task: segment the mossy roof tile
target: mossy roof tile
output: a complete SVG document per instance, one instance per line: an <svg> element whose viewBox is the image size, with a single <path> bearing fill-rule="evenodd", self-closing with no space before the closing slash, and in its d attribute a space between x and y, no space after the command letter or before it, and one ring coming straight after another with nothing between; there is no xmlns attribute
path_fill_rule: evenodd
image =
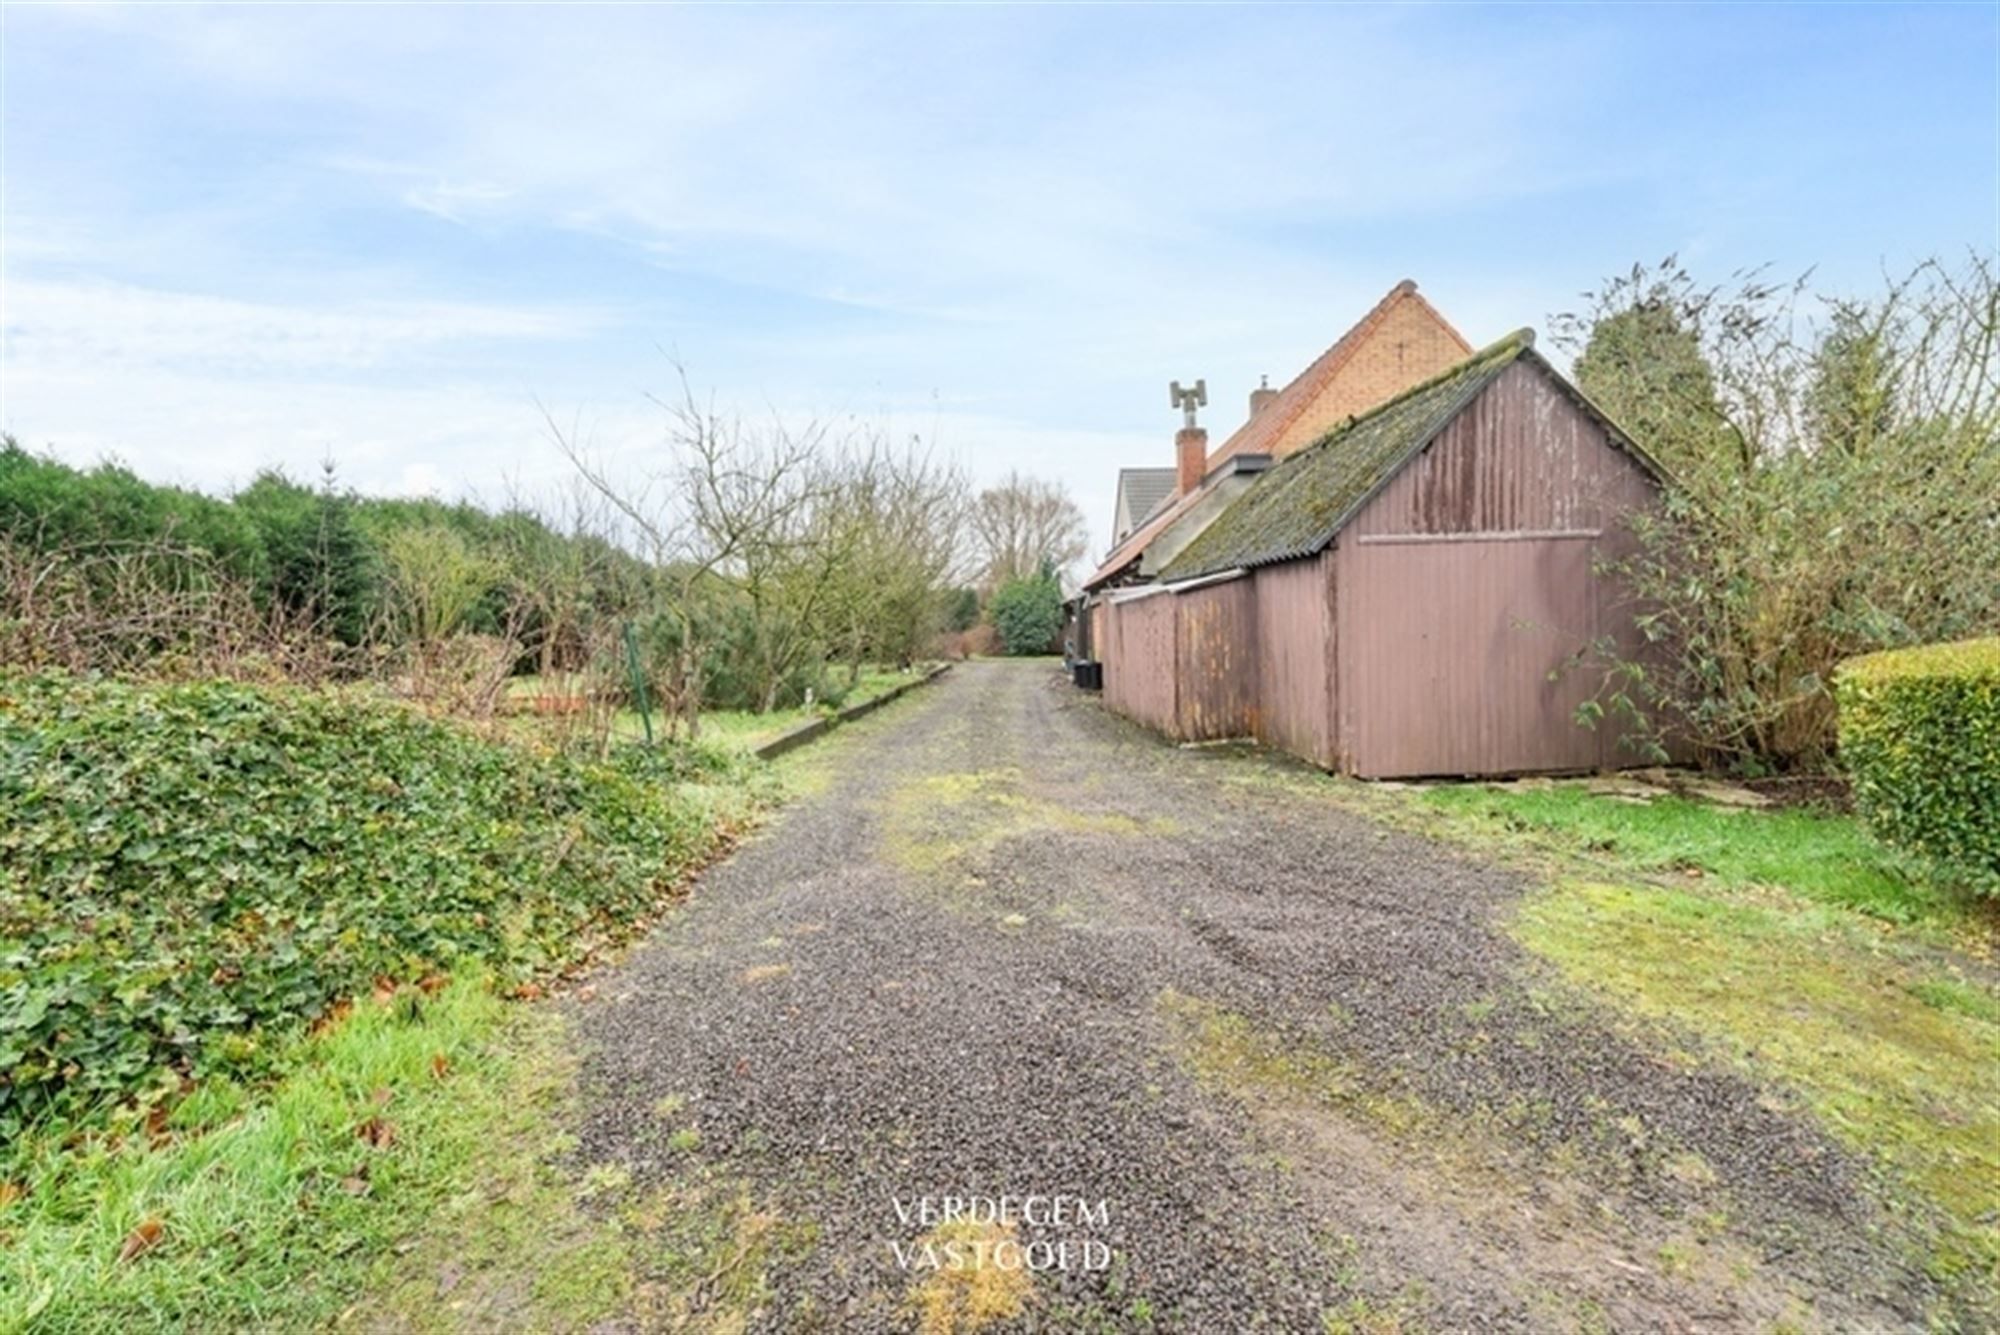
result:
<svg viewBox="0 0 2000 1335"><path fill-rule="evenodd" d="M1274 465L1162 570L1160 578L1171 583L1234 568L1258 566L1317 553L1400 468L1533 343L1532 332L1524 328L1431 379L1334 429L1320 440Z"/></svg>

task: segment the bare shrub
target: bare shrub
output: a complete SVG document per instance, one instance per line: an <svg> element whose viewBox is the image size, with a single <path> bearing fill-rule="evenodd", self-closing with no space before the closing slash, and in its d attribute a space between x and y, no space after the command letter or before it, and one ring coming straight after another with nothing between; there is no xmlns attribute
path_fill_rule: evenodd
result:
<svg viewBox="0 0 2000 1335"><path fill-rule="evenodd" d="M0 662L26 669L62 668L77 674L275 679L317 683L349 674L362 659L306 615L262 605L248 581L224 571L207 552L163 542L48 548L0 533Z"/></svg>
<svg viewBox="0 0 2000 1335"><path fill-rule="evenodd" d="M648 571L633 619L641 625L647 682L672 727L696 735L702 710L714 701L765 712L819 685L830 659L844 660L853 681L867 656L907 663L937 628L942 590L959 571L964 486L956 472L915 447L891 449L882 430L862 422L750 420L699 403L682 372L677 398L656 400L667 416L663 447L648 469L618 471L551 419L549 431L590 492L604 502L604 539L642 554Z"/></svg>

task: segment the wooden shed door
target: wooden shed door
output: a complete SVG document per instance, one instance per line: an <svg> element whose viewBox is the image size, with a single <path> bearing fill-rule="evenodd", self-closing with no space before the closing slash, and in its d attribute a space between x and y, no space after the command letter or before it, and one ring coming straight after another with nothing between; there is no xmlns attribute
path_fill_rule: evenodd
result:
<svg viewBox="0 0 2000 1335"><path fill-rule="evenodd" d="M1556 672L1595 633L1596 577L1592 571L1593 533L1560 536L1427 539L1367 537L1356 542L1341 565L1342 711L1352 772L1373 777L1510 773L1594 768L1599 764L1600 734L1575 723L1576 707L1593 693L1584 671Z"/></svg>

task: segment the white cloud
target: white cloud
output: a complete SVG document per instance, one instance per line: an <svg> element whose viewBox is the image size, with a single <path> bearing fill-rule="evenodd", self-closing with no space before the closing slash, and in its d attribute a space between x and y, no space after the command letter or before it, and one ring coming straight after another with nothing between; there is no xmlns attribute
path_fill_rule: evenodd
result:
<svg viewBox="0 0 2000 1335"><path fill-rule="evenodd" d="M497 346L545 347L584 338L600 328L604 318L590 311L452 302L364 302L335 307L248 301L109 283L9 279L0 356L0 427L79 464L117 456L150 473L210 489L238 485L267 465L306 476L331 457L351 484L375 491L460 493L498 487L508 475L544 479L558 472L534 407L532 387L496 385L480 353ZM621 429L638 430L636 411Z"/></svg>
<svg viewBox="0 0 2000 1335"><path fill-rule="evenodd" d="M246 6L41 9L9 13L10 126L0 419L18 431L227 479L274 457L296 464L330 450L371 486L455 490L542 457L532 398L593 409L621 441L647 430L639 392L664 380L654 343L682 351L699 383L750 405L905 414L934 423L982 477L1020 466L1070 483L1101 535L1118 465L1168 461L1173 420L1160 390L1170 377L1206 376L1217 395L1211 431L1227 434L1259 372L1281 384L1397 280L1413 276L1475 342L1540 319L1603 270L1728 228L1742 177L1713 171L1722 145L1643 108L1658 51L1619 22L1580 12L1560 25L1439 8L1161 9L546 7L356 9ZM1636 218L1578 253L1579 203Z"/></svg>
<svg viewBox="0 0 2000 1335"><path fill-rule="evenodd" d="M324 375L406 367L410 358L447 352L457 345L494 341L557 341L583 338L604 326L605 316L591 311L431 301L365 302L336 306L259 302L101 281L68 282L10 278L6 285L4 352L8 376L31 375L39 369L110 376L162 365L199 366L253 377L286 371Z"/></svg>
<svg viewBox="0 0 2000 1335"><path fill-rule="evenodd" d="M403 195L404 202L416 209L453 222L459 222L476 213L492 213L513 196L513 191L494 185L479 183L455 183L441 179L428 186L411 189Z"/></svg>

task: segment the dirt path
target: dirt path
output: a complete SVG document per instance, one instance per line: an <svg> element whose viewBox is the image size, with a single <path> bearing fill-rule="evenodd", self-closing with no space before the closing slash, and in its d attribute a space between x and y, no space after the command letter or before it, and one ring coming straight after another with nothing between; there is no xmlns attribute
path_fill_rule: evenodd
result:
<svg viewBox="0 0 2000 1335"><path fill-rule="evenodd" d="M691 905L579 1006L587 1112L579 1153L588 1171L635 1183L684 1226L638 1299L638 1324L795 1329L1277 1330L1564 1330L1900 1329L1916 1325L1925 1293L1887 1245L1855 1162L1776 1098L1697 1060L1639 1050L1556 990L1497 926L1521 883L1336 809L1281 761L1236 751L1179 751L1105 713L1044 664L979 663L844 733L808 758L819 786L704 880ZM1073 1197L1060 1223L1046 1200L1010 1229L925 1219L948 1198ZM924 1243L1048 1245L992 1255L1042 1268L952 1272Z"/></svg>

